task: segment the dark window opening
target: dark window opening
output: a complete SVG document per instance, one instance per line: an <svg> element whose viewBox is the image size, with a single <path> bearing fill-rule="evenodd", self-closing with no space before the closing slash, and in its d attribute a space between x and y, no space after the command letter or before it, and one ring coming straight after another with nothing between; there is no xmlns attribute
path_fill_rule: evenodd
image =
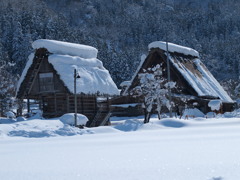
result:
<svg viewBox="0 0 240 180"><path fill-rule="evenodd" d="M45 92L54 91L53 75L53 73L49 72L51 73L40 73L39 76L39 84L40 92Z"/></svg>

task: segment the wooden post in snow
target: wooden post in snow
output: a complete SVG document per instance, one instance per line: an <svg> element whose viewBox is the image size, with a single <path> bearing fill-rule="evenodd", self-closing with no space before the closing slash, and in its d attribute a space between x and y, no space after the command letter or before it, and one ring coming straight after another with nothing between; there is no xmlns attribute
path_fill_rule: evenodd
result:
<svg viewBox="0 0 240 180"><path fill-rule="evenodd" d="M30 113L30 100L28 96L27 97L27 112Z"/></svg>
<svg viewBox="0 0 240 180"><path fill-rule="evenodd" d="M77 72L76 74L76 69L74 69L74 105L75 109L74 118L74 124L76 128L77 124L77 102L76 87L76 78L77 74L76 76Z"/></svg>
<svg viewBox="0 0 240 180"><path fill-rule="evenodd" d="M76 79L81 77L79 75L78 73L77 75L77 71L75 67L74 72L74 104L75 108L74 119L74 124L76 128L77 124L77 99L76 84Z"/></svg>
<svg viewBox="0 0 240 180"><path fill-rule="evenodd" d="M170 70L169 55L168 47L168 43L166 40L166 45L167 59L167 68L168 82L168 92L170 107L170 117L172 117L172 105L171 101L172 101L171 95L170 80Z"/></svg>

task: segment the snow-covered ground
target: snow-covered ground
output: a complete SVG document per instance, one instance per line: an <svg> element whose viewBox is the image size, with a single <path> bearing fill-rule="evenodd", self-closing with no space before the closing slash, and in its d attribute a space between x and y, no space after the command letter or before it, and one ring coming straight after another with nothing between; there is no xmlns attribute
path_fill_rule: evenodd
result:
<svg viewBox="0 0 240 180"><path fill-rule="evenodd" d="M0 130L0 180L63 180L67 179L76 180L107 180L111 179L118 180L122 179L133 180L146 179L157 180L240 180L240 119L239 112L235 112L212 118L191 118L187 120L174 118L164 118L160 121L153 117L148 124L142 124L143 117L121 118L111 118L113 126L105 127L78 129L64 124L58 119L43 120L35 119L18 122L11 122L11 120L0 118Z"/></svg>

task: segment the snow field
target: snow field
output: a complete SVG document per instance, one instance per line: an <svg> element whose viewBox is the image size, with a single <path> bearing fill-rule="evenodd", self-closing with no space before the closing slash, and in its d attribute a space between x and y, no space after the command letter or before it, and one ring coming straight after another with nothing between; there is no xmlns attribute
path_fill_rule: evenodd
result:
<svg viewBox="0 0 240 180"><path fill-rule="evenodd" d="M38 180L46 179L50 180L57 179L77 179L90 180L98 179L102 180L111 179L119 180L124 179L130 180L134 179L171 180L184 180L188 179L201 180L221 180L225 179L238 180L240 176L239 172L240 168L240 160L239 156L240 148L240 118L226 118L222 117L206 119L200 117L187 120L172 118L165 118L159 121L154 116L148 124L142 124L143 117L133 117L131 118L111 118L116 125L112 127L102 127L80 130L73 127L66 128L63 134L54 133L58 129L65 126L58 119L50 120L34 120L5 124L0 124L0 128L5 135L0 137L0 157L1 161L0 166L1 179L8 180L34 179ZM13 130L20 131L21 127L27 131L31 132L35 129L42 130L46 129L50 132L51 136L38 136L43 138L37 138L30 135L25 137L6 134ZM66 133L70 130L76 134L70 134Z"/></svg>

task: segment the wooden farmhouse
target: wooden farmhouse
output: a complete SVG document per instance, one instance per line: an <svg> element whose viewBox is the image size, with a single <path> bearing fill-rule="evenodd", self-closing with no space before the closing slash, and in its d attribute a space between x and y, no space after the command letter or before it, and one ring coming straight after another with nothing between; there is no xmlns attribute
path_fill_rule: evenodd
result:
<svg viewBox="0 0 240 180"><path fill-rule="evenodd" d="M35 50L35 52L31 54L19 81L17 89L17 98L20 99L37 100L40 104L40 108L43 112L43 117L58 117L66 113L74 113L74 70L76 70L77 75L76 84L77 106L77 112L86 115L90 121L88 126L106 125L110 116L109 102L109 98L119 95L119 91L112 79L108 71L103 66L102 62L97 59L97 49L89 46L50 40L42 40L44 39L33 42L32 46ZM28 112L30 109L29 104L28 106Z"/></svg>
<svg viewBox="0 0 240 180"><path fill-rule="evenodd" d="M168 43L169 60L170 68L170 77L171 81L176 82L176 88L173 89L171 93L172 95L172 99L175 104L173 111L179 112L179 109L190 108L197 108L205 113L212 111L208 105L209 101L216 99L221 100L222 102L221 112L232 111L234 103L233 101L219 83L213 76L199 58L199 53L193 49L185 47L170 43ZM157 41L149 44L149 54L141 60L140 64L136 72L132 78L130 82L123 84L122 97L114 102L114 109L121 104L129 104L130 108L130 105L135 103L136 107L136 110L140 110L139 102L139 98L134 98L131 93L133 88L139 85L139 81L138 74L143 73L144 68L146 70L155 66L158 64L161 64L163 70L163 75L167 80L167 57L166 44L165 42ZM135 113L137 111L131 110Z"/></svg>

